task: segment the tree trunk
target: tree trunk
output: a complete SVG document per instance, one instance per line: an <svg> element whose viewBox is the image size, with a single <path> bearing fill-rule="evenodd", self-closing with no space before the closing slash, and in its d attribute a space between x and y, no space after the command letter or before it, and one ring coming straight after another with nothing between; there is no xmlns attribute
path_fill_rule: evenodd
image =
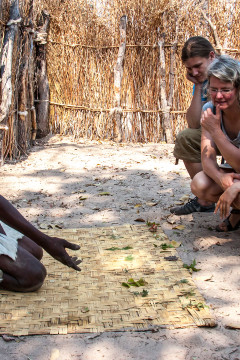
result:
<svg viewBox="0 0 240 360"><path fill-rule="evenodd" d="M49 28L49 15L46 11L42 11L41 18L38 25L38 30L36 33L35 44L36 42L36 96L36 109L37 133L37 137L41 138L45 136L49 133L49 85L47 75L46 50L47 39L47 35Z"/></svg>
<svg viewBox="0 0 240 360"><path fill-rule="evenodd" d="M115 97L113 113L113 137L119 142L121 142L123 137L122 128L122 120L121 97L121 87L123 72L124 60L126 48L126 34L127 20L127 16L125 15L120 18L120 43L117 61L114 71L114 87Z"/></svg>
<svg viewBox="0 0 240 360"><path fill-rule="evenodd" d="M172 108L173 109L174 89L175 76L176 60L176 56L178 40L179 26L179 15L175 17L177 18L176 19L175 38L171 48L170 61L170 65L169 84L169 88L168 105L171 111ZM173 135L173 131L172 127L174 122L173 120L173 116L170 112L170 116L169 120L172 125L171 127L172 131L172 137Z"/></svg>
<svg viewBox="0 0 240 360"><path fill-rule="evenodd" d="M33 1L35 0L31 0L29 16L29 62L28 81L29 101L30 111L30 115L32 127L31 144L35 146L36 135L37 131L36 112L34 100L34 57L33 48L34 50L33 41L33 36L34 32L33 27Z"/></svg>
<svg viewBox="0 0 240 360"><path fill-rule="evenodd" d="M18 146L21 153L26 154L28 147L29 140L28 137L28 79L28 70L29 62L28 60L29 56L28 52L29 48L28 34L24 28L24 32L22 46L22 59L19 71L18 90Z"/></svg>
<svg viewBox="0 0 240 360"><path fill-rule="evenodd" d="M175 76L176 58L176 54L178 41L179 23L179 16L177 16L176 19L175 38L171 48L170 63L169 85L169 89L168 104L171 109L173 104L174 86Z"/></svg>
<svg viewBox="0 0 240 360"><path fill-rule="evenodd" d="M8 119L10 109L12 102L12 62L13 48L16 36L18 32L18 25L21 21L19 10L19 5L18 0L14 0L11 5L10 10L10 14L9 21L6 26L1 56L1 93L0 116L0 123L1 127L0 136L0 160L1 166L3 163L3 135L4 135L2 130L6 131L8 128L6 124Z"/></svg>
<svg viewBox="0 0 240 360"><path fill-rule="evenodd" d="M165 39L165 35L166 34L162 33L158 42L159 49L160 63L160 89L161 107L163 110L163 127L165 134L167 143L174 143L172 129L170 119L170 108L167 101L166 86L166 75L165 56L164 51Z"/></svg>

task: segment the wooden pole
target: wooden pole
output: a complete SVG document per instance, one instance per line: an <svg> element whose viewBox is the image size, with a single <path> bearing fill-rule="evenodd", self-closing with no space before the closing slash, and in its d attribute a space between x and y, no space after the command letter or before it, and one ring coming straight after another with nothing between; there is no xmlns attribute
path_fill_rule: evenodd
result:
<svg viewBox="0 0 240 360"><path fill-rule="evenodd" d="M216 28L216 27L212 22L208 16L207 18L207 16L201 8L201 12L204 18L208 23L210 27L212 30L215 41L216 47L215 45L215 49L219 51L220 55L222 54L222 48L218 35Z"/></svg>
<svg viewBox="0 0 240 360"><path fill-rule="evenodd" d="M114 94L115 92L114 109L112 110L113 120L113 137L119 142L121 142L123 137L122 128L122 120L121 97L121 87L123 72L124 61L126 49L126 34L127 20L127 16L125 15L120 18L120 43L117 61L114 71Z"/></svg>
<svg viewBox="0 0 240 360"><path fill-rule="evenodd" d="M30 6L29 17L29 63L28 80L29 102L31 119L32 129L31 141L32 145L35 145L35 143L37 131L36 112L34 100L34 56L33 49L34 51L33 40L33 36L34 32L33 25L33 1L35 0L31 0Z"/></svg>
<svg viewBox="0 0 240 360"><path fill-rule="evenodd" d="M18 0L13 0L10 7L10 13L9 20L7 24L3 42L1 57L1 93L0 116L0 154L0 165L2 165L4 161L3 137L4 135L3 131L7 131L7 127L6 125L8 118L10 109L12 102L12 70L13 50L15 39L18 32L18 27L21 20L19 9L19 5Z"/></svg>
<svg viewBox="0 0 240 360"><path fill-rule="evenodd" d="M49 90L49 84L47 74L46 50L47 38L47 33L48 35L50 17L47 11L42 11L40 20L38 25L38 29L35 34L36 52L36 85L37 89L35 98L36 106L36 119L38 128L37 131L37 135L40 139L45 136L49 133L49 97L50 99Z"/></svg>
<svg viewBox="0 0 240 360"><path fill-rule="evenodd" d="M158 42L159 49L160 67L160 91L161 107L163 110L163 127L165 134L167 143L174 143L173 136L173 134L170 119L170 108L167 101L166 84L166 74L165 55L164 51L165 37L165 33L162 33Z"/></svg>
<svg viewBox="0 0 240 360"><path fill-rule="evenodd" d="M175 38L171 48L170 63L169 83L169 89L168 104L170 108L172 108L173 102L174 88L175 76L176 58L176 54L178 41L179 23L179 16L177 16L176 19Z"/></svg>
<svg viewBox="0 0 240 360"><path fill-rule="evenodd" d="M28 116L29 118L28 109L28 78L29 56L29 43L28 34L26 28L24 27L23 31L22 53L22 57L19 71L18 88L18 143L18 147L21 153L26 154L28 147Z"/></svg>

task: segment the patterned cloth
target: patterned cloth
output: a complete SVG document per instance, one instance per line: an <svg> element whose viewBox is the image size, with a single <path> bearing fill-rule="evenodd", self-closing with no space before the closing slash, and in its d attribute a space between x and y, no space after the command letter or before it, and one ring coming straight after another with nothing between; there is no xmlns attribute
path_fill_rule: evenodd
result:
<svg viewBox="0 0 240 360"><path fill-rule="evenodd" d="M0 233L0 255L4 255L8 256L15 261L16 260L18 244L18 240L22 238L23 236L24 235L8 226L4 223L0 221L0 225L1 225L5 233L6 234ZM0 270L0 283L2 280L3 273L1 269Z"/></svg>

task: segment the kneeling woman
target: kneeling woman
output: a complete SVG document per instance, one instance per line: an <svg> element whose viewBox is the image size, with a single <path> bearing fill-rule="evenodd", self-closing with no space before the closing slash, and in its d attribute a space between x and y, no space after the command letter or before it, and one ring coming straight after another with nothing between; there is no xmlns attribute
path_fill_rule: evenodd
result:
<svg viewBox="0 0 240 360"><path fill-rule="evenodd" d="M65 249L68 248L77 251L80 247L63 239L48 236L40 231L31 224L2 196L0 196L0 289L23 292L30 292L39 289L42 285L46 276L46 270L40 261L43 255L42 247L53 257L65 265L74 269L80 271L78 264L82 261L75 257L69 256Z"/></svg>
<svg viewBox="0 0 240 360"><path fill-rule="evenodd" d="M192 192L199 198L217 203L221 195L236 182L240 182L240 81L240 62L227 56L221 56L209 66L208 70L209 92L212 100L204 105L201 120L202 131L201 148L201 153L203 170L194 177L191 184ZM218 226L216 230L221 231L230 231L235 230L240 227L240 195L237 195L231 203L232 210L229 216ZM217 160L217 155L221 155L227 163L219 166Z"/></svg>

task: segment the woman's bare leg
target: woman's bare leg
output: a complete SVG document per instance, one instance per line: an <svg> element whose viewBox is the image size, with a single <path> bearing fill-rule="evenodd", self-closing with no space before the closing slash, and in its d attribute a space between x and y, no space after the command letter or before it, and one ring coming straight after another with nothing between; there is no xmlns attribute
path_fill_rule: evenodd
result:
<svg viewBox="0 0 240 360"><path fill-rule="evenodd" d="M195 175L191 183L191 189L192 191L197 197L206 201L217 203L218 200L223 191L219 185L217 184L209 177L202 171Z"/></svg>

